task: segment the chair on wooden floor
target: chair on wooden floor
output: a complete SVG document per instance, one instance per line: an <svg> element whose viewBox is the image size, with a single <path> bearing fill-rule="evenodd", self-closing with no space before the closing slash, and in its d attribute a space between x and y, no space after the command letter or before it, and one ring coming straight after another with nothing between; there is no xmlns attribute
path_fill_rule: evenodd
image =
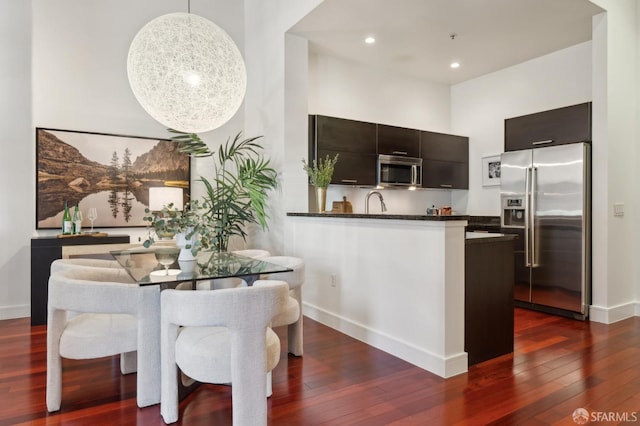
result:
<svg viewBox="0 0 640 426"><path fill-rule="evenodd" d="M162 318L161 323L162 374L161 414L166 424L178 421L178 366L185 375L200 382L222 384L231 383L233 425L267 425L267 375L280 361L280 340L268 326L272 318L283 309L288 297L288 286L283 281L257 281L253 287L248 287L194 292L174 290L164 290L161 295Z"/></svg>
<svg viewBox="0 0 640 426"><path fill-rule="evenodd" d="M136 283L122 266L115 260L87 258L64 258L55 260L51 265L50 270L50 276L59 271L74 270L85 268L94 268L94 272L98 273L106 267L107 273L111 274L114 281L124 283ZM128 374L137 372L137 355L135 351L120 354L120 368L122 374ZM67 311L67 321L80 313L71 311ZM117 278L112 275L117 273Z"/></svg>
<svg viewBox="0 0 640 426"><path fill-rule="evenodd" d="M293 269L293 271L267 274L262 274L261 279L270 280L281 280L288 283L291 297L284 312L275 317L272 322L272 328L288 325L288 352L296 356L303 356L303 324L301 288L304 282L305 276L305 264L302 258L287 256L274 256L260 259L263 261L287 267Z"/></svg>
<svg viewBox="0 0 640 426"><path fill-rule="evenodd" d="M160 399L160 350L159 333L160 311L160 293L158 285L142 287L128 282L121 282L122 275L117 268L80 267L57 271L49 277L47 345L47 384L46 395L47 411L52 412L60 409L62 396L62 358L77 359L88 359L121 354L137 354L137 359L131 366L137 373L137 403L140 408L158 403Z"/></svg>

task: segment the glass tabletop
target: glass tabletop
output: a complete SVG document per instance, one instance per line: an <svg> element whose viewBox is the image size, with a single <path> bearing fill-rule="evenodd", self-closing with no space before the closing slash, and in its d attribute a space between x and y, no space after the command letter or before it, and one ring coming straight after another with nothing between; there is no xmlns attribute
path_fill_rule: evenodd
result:
<svg viewBox="0 0 640 426"><path fill-rule="evenodd" d="M292 271L292 269L282 266L228 252L215 252L203 251L198 254L195 261L180 262L176 261L166 269L159 262L156 256L156 249L135 248L126 250L111 251L110 253L139 285L151 285L236 277L256 278L261 274Z"/></svg>

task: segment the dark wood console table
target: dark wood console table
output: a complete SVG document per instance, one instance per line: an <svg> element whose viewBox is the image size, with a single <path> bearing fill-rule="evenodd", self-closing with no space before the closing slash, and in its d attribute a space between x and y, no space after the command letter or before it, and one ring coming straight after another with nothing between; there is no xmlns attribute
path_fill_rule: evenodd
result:
<svg viewBox="0 0 640 426"><path fill-rule="evenodd" d="M130 243L130 239L129 235L110 235L102 237L84 236L61 238L54 236L31 238L31 325L41 325L47 323L48 280L50 273L50 265L54 260L62 258L62 246L90 245L105 244L126 244Z"/></svg>

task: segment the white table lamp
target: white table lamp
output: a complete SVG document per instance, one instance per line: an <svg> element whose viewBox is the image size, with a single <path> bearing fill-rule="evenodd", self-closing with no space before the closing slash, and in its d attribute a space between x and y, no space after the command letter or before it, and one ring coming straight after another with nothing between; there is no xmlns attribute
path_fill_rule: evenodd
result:
<svg viewBox="0 0 640 426"><path fill-rule="evenodd" d="M149 190L149 211L159 211L173 203L173 208L181 211L184 207L183 196L183 188L167 187L151 187Z"/></svg>

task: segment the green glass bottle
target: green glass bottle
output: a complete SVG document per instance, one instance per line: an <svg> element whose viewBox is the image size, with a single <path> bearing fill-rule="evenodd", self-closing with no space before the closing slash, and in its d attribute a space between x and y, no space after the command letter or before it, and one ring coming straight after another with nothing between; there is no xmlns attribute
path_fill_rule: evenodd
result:
<svg viewBox="0 0 640 426"><path fill-rule="evenodd" d="M73 227L71 215L68 207L68 203L66 201L65 203L65 207L63 215L62 228L62 234L65 235L71 235L73 231Z"/></svg>

